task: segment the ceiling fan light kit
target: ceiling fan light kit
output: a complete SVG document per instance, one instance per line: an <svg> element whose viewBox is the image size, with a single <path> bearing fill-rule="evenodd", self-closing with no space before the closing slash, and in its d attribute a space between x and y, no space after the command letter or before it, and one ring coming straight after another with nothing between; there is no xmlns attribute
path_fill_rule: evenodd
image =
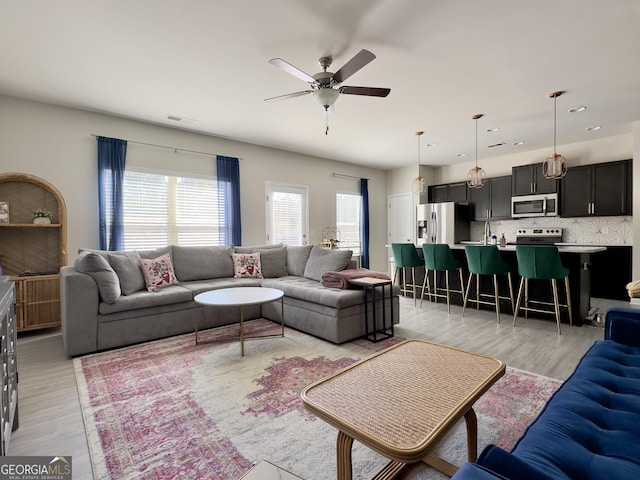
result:
<svg viewBox="0 0 640 480"><path fill-rule="evenodd" d="M482 188L486 181L486 173L480 166L479 168L477 163L478 151L478 128L477 121L485 115L482 114L477 114L472 116L472 118L475 122L475 166L471 168L468 173L467 180L467 184L469 188Z"/></svg>
<svg viewBox="0 0 640 480"><path fill-rule="evenodd" d="M323 71L311 76L280 58L274 58L268 61L278 68L308 83L312 89L264 99L269 102L282 100L312 94L327 114L338 98L342 94L381 97L385 97L390 93L390 89L386 88L347 86L340 86L341 83L376 58L374 54L363 48L335 73L328 71L332 61L332 57L326 56L318 60ZM328 133L328 125L324 133Z"/></svg>
<svg viewBox="0 0 640 480"><path fill-rule="evenodd" d="M564 91L556 91L549 94L549 97L554 99L554 129L553 154L545 159L543 163L543 173L546 179L559 179L565 176L567 171L567 163L566 158L556 152L557 115L556 103L558 97L565 93Z"/></svg>

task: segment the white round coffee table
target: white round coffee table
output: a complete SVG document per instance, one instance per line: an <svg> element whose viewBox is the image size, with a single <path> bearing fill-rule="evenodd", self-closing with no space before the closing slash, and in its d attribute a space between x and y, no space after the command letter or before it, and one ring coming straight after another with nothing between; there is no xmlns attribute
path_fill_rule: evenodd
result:
<svg viewBox="0 0 640 480"><path fill-rule="evenodd" d="M284 292L278 289L262 287L232 287L208 291L199 294L194 297L194 301L199 305L204 306L227 307L239 307L240 311L240 339L242 356L244 356L244 340L247 338L267 338L277 336L284 337ZM243 310L245 306L258 305L273 302L278 300L281 302L281 334L276 334L245 337L244 333L244 325ZM211 342L198 342L198 312L196 312L195 327L195 340L197 344Z"/></svg>

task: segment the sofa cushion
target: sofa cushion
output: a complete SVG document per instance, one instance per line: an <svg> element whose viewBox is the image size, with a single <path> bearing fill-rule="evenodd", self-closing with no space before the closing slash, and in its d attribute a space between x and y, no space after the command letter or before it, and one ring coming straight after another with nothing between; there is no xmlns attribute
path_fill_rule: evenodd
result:
<svg viewBox="0 0 640 480"><path fill-rule="evenodd" d="M101 302L99 306L99 313L103 315L113 314L112 313L133 311L139 309L150 308L187 302L192 301L192 293L190 290L183 288L179 285L174 285L151 292L144 290L135 292L127 296L120 296L118 301L112 304ZM148 321L154 321L151 316ZM129 316L135 316L135 313Z"/></svg>
<svg viewBox="0 0 640 480"><path fill-rule="evenodd" d="M136 291L142 290L146 288L145 280L143 274L140 263L141 257L137 251L128 252L108 253L107 258L111 266L118 276L122 293L124 295L128 295Z"/></svg>
<svg viewBox="0 0 640 480"><path fill-rule="evenodd" d="M287 246L287 267L289 275L304 277L304 271L313 245L304 245L302 246Z"/></svg>
<svg viewBox="0 0 640 480"><path fill-rule="evenodd" d="M324 249L316 245L312 248L304 270L304 277L321 282L322 273L329 271L339 271L343 270L349 266L353 253L351 250L330 250Z"/></svg>
<svg viewBox="0 0 640 480"><path fill-rule="evenodd" d="M266 245L254 247L235 247L235 253L251 253L260 252L261 256L261 264L262 274L264 278L275 278L290 275L287 266L287 248L281 244L276 244L274 245Z"/></svg>
<svg viewBox="0 0 640 480"><path fill-rule="evenodd" d="M148 291L152 292L171 285L177 284L178 282L174 272L172 262L169 253L165 254L153 259L141 259L141 265L146 285Z"/></svg>
<svg viewBox="0 0 640 480"><path fill-rule="evenodd" d="M234 278L263 278L261 269L260 252L254 253L233 253L232 256L234 268Z"/></svg>
<svg viewBox="0 0 640 480"><path fill-rule="evenodd" d="M74 266L77 271L83 273L90 275L95 281L102 301L111 304L115 303L121 294L120 282L116 273L103 255L93 251L83 251L75 261Z"/></svg>
<svg viewBox="0 0 640 480"><path fill-rule="evenodd" d="M172 249L175 272L179 281L188 281L218 278L226 278L234 276L233 262L231 256L234 247L226 246L173 246Z"/></svg>
<svg viewBox="0 0 640 480"><path fill-rule="evenodd" d="M302 277L287 276L276 279L267 279L263 281L262 286L282 290L287 297L303 300L303 301L333 308L344 308L363 303L365 293L361 290L346 290L322 287L320 283L316 281Z"/></svg>

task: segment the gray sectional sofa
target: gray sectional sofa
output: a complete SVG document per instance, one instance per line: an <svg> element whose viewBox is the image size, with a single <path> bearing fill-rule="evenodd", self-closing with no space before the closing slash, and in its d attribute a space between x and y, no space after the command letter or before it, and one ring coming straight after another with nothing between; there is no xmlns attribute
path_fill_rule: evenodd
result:
<svg viewBox="0 0 640 480"><path fill-rule="evenodd" d="M173 246L151 251L117 252L81 250L73 266L62 267L60 274L61 311L64 347L67 355L74 356L194 331L196 314L194 296L204 291L239 286L262 286L280 289L284 292L285 325L338 344L365 335L364 314L364 293L357 289L324 288L320 281L323 272L352 268L351 252L325 250L315 246L268 245L259 247L229 247L215 246L199 247ZM142 259L153 259L165 253L169 254L177 283L149 292L140 265ZM205 308L198 312L199 330L239 322L239 308ZM260 253L263 278L236 278L232 253ZM244 308L244 319L248 320L262 317L276 321L280 321L280 302ZM388 319L393 305L393 323L398 324L398 288L394 286L390 301L386 302ZM383 313L378 305L378 319ZM390 289L384 289L388 299Z"/></svg>

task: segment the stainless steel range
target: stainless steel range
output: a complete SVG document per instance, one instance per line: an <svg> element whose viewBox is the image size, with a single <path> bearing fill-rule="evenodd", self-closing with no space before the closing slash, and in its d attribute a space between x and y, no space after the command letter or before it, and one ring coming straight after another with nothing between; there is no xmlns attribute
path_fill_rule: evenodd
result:
<svg viewBox="0 0 640 480"><path fill-rule="evenodd" d="M558 227L545 227L543 228L518 228L516 231L516 244L527 245L552 245L556 243L561 243L563 240L563 229Z"/></svg>

